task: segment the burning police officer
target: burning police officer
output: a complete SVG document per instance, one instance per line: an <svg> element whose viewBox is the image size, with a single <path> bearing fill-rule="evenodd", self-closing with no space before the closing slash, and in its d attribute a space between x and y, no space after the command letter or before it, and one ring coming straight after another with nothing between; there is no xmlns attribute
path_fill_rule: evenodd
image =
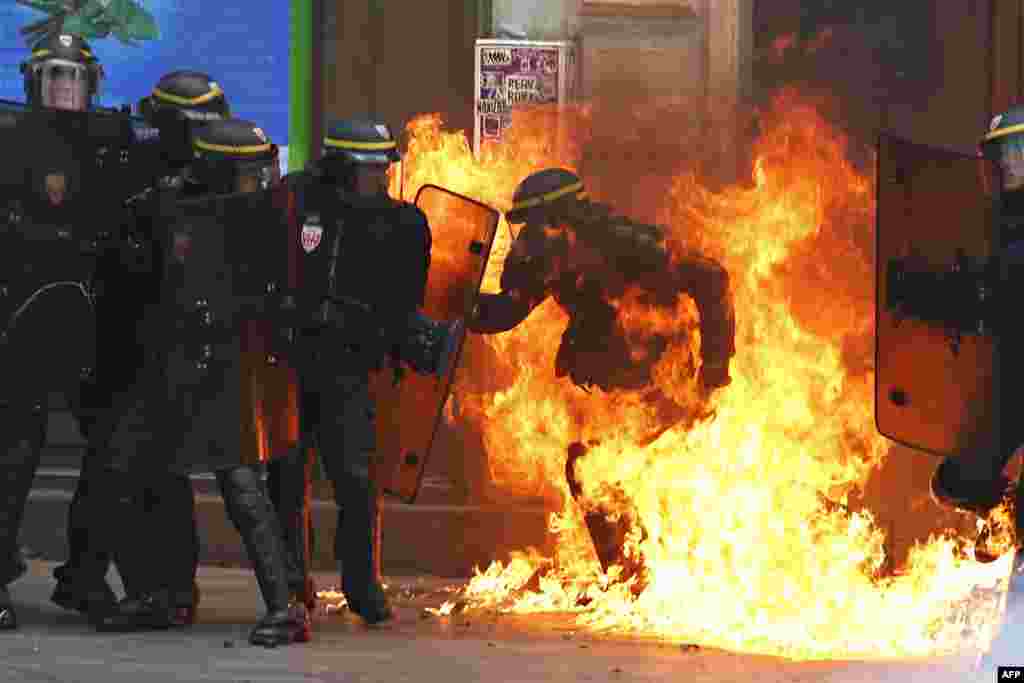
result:
<svg viewBox="0 0 1024 683"><path fill-rule="evenodd" d="M728 273L716 262L696 254L674 260L665 247L661 228L612 215L611 208L589 201L581 178L566 169L542 169L524 179L514 192L512 209L505 215L510 224L523 224L506 258L498 294L480 294L476 316L469 321L469 330L485 335L508 331L523 322L533 310L551 295L570 317L555 359L555 377L567 377L583 389L640 391L643 400L654 409L659 423L653 434L644 437L644 444L675 424L687 426L710 415L706 405L711 392L730 384L729 365L734 351L735 323ZM700 360L693 399L679 401L656 386L652 370L675 336L690 334L683 324L676 332L652 335L638 346L626 332L613 303L630 290L639 291L653 305L672 312L679 296L686 293L694 300L700 316ZM641 565L622 556L623 541L632 522L629 515L612 516L599 509L584 515L599 559L605 572L613 565L624 566L623 581L642 571ZM583 491L574 471L576 461L588 451L581 442L570 445L566 467L567 482L574 499L579 499Z"/></svg>
<svg viewBox="0 0 1024 683"><path fill-rule="evenodd" d="M568 376L580 387L640 389L652 385L650 370L661 353L645 354L643 361L635 361L610 301L632 286L649 294L655 303L673 305L677 296L686 292L694 299L701 318L701 356L699 384L705 394L730 383L729 364L734 351L735 326L728 274L718 263L695 254L674 262L664 246L661 229L612 215L610 208L589 201L580 178L565 169L548 169L530 175L520 183L513 196L513 208L505 216L510 223L523 225L505 261L499 294L480 294L477 316L469 322L470 330L483 334L501 333L518 325L546 298L552 295L571 317L556 358L556 377Z"/></svg>
<svg viewBox="0 0 1024 683"><path fill-rule="evenodd" d="M159 284L153 253L144 253L149 245L153 245L152 224L161 202L202 194L206 190L192 180L186 169L192 157L191 136L193 128L210 120L229 117L229 108L220 86L205 73L184 70L170 73L159 79L150 96L142 101L141 111L147 124L159 131L159 147L154 182L145 192L129 199L132 239L120 248L106 251L95 279L97 326L101 338L97 377L83 386L84 409L78 417L82 433L88 438L95 412L111 405L111 395L133 384L147 350L138 343L135 327L146 306L159 298ZM151 507L158 506L177 524L167 524L164 541L179 548L175 556L176 577L172 582L179 621L191 623L199 596L194 581L199 552L197 533L195 527L193 490L187 476L173 476L136 492L132 500ZM98 588L78 582L79 575L106 575L95 570L82 571L81 564L90 558L107 566L106 556L90 551L92 521L85 512L92 482L103 465L104 444L91 443L68 513L69 558L53 572L58 582L51 599L63 608L88 612L87 596ZM143 557L122 553L115 547L106 549L114 556L128 597L138 602L155 589L146 582L151 573ZM97 589L109 595L113 603L113 594L105 583ZM136 514L131 510L124 510L125 515Z"/></svg>
<svg viewBox="0 0 1024 683"><path fill-rule="evenodd" d="M370 373L388 364L405 363L421 374L444 374L463 333L459 323L438 323L421 316L430 261L431 235L426 216L416 206L388 197L388 174L391 164L401 159L389 126L365 119L333 122L325 137L321 160L310 170L287 178L294 194L297 220L302 227L303 275L301 296L316 313L317 322L301 331L299 365L302 389L303 434L317 445L328 478L332 481L339 510L335 555L341 566L342 589L351 610L371 625L391 618L392 613L379 579L379 488L372 476L376 448L376 409L370 391ZM282 488L290 493L282 500L283 516L299 502L301 464L294 461L282 475Z"/></svg>
<svg viewBox="0 0 1024 683"><path fill-rule="evenodd" d="M179 536L189 528L180 508L164 509L159 503L135 508L140 516L127 525L118 513L125 490L133 490L141 477L153 491L166 491L167 477L183 478L190 472L212 469L220 486L228 514L242 538L267 607L267 615L257 623L250 636L251 643L272 646L304 641L310 637L310 621L303 605L290 603L287 556L279 523L261 479L260 453L237 452L239 425L225 423L225 415L238 415L238 386L222 385L219 378L230 381L239 360L228 360L221 375L205 361L191 365L175 335L182 334L178 314L184 273L205 277L189 267L193 240L220 239L209 234L189 234L191 223L172 223L175 231L165 236L161 303L147 314L145 338L154 349L140 383L116 400L127 409L121 414L112 410L106 433L97 432L97 443L111 445L112 465L101 479L107 486L96 502L108 501L105 510L109 543L115 519L121 519L120 539L150 571L150 592L140 598L127 598L112 612L97 617L98 627L103 630L165 628L174 624L175 593L186 577L174 568L182 566L182 545L167 543L164 535L174 528ZM212 120L194 133L191 178L208 195L259 193L279 184L278 150L254 124L238 119ZM221 264L197 261L195 268L230 268L245 272L249 264L232 261ZM227 235L225 223L233 217L208 214L202 227L211 232L217 222ZM215 305L226 305L231 311L231 285L215 294ZM266 226L245 224L246 229L263 230ZM280 226L282 241L285 233L283 217ZM222 328L210 326L211 335ZM208 275L220 282L215 272Z"/></svg>
<svg viewBox="0 0 1024 683"><path fill-rule="evenodd" d="M25 506L45 438L47 396L21 396L0 408L4 415L0 438L4 439L3 454L0 458L0 479L5 495L0 498L0 630L17 628L17 621L6 586L21 574L24 568L17 545L17 541ZM33 110L57 109L82 113L94 108L104 74L88 43L78 36L66 34L51 34L36 42L29 58L21 65L27 102ZM35 150L37 158L16 160L38 176L37 196L1 197L3 201L14 200L20 208L11 215L23 212L28 220L51 224L74 223L75 189L59 160L67 160L68 152L59 131L54 130L44 150ZM102 580L78 594L76 599L83 602L90 600L109 605L114 595ZM4 193L10 190L21 192L21 185L1 188ZM88 456L82 470L88 470L93 456ZM118 219L112 216L108 219L116 223Z"/></svg>

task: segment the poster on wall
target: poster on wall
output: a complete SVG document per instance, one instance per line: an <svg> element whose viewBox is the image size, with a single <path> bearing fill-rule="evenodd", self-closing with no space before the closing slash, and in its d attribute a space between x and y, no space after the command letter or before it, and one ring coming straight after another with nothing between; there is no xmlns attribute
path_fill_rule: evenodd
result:
<svg viewBox="0 0 1024 683"><path fill-rule="evenodd" d="M576 45L569 41L536 41L481 39L476 41L475 53L476 73L474 143L474 153L479 154L482 145L501 141L512 124L512 112L514 107L533 104L563 104L575 98Z"/></svg>
<svg viewBox="0 0 1024 683"><path fill-rule="evenodd" d="M225 92L234 115L256 122L281 149L282 161L287 161L289 88L289 2L252 3L241 0L135 0L155 21L160 36L129 46L112 37L87 39L104 68L106 75L100 97L100 106L115 107L135 103L150 92L161 76L171 71L192 69L209 73ZM19 65L29 55L29 47L18 29L47 18L43 12L16 4L13 0L0 0L0 99L24 101L24 90Z"/></svg>

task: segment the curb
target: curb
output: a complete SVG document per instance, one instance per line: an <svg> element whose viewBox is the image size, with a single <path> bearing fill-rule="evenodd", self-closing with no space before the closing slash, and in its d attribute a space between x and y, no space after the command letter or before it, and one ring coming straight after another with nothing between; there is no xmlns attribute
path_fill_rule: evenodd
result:
<svg viewBox="0 0 1024 683"><path fill-rule="evenodd" d="M386 501L382 507L383 572L388 575L404 576L415 575L461 578L472 576L475 567L485 568L494 560L508 561L511 552L533 547L550 550L552 540L547 531L547 511L538 507L446 505L426 502L412 505ZM66 555L66 529L67 511L78 476L78 469L61 467L41 467L28 502L20 541L45 560L62 561ZM196 494L196 512L201 542L200 562L220 566L249 566L240 539L228 518L212 477L200 475L192 478ZM315 529L312 563L314 571L335 571L333 551L337 517L334 501L314 499L311 512Z"/></svg>

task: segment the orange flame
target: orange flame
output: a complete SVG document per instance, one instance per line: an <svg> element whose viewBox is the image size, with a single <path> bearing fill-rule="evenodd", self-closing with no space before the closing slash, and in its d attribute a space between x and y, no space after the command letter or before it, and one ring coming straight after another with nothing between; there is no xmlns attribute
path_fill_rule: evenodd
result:
<svg viewBox="0 0 1024 683"><path fill-rule="evenodd" d="M511 493L544 496L555 508L548 530L558 539L554 558L529 550L477 573L462 597L471 608L493 607L518 612L577 611L579 623L590 628L651 635L744 651L808 658L908 656L957 652L987 646L998 614L1011 554L987 566L963 557L960 541L946 534L914 549L901 575L879 577L885 559L884 536L868 511L851 512L845 505L887 454L887 442L874 431L872 399L874 183L848 162L847 141L795 92L777 95L754 148L753 182L712 191L694 171L664 178L661 206L651 207L669 229L667 246L677 255L694 248L719 261L731 272L738 330L731 385L714 395L716 417L689 430L671 428L646 447L637 445L659 421L634 392L584 393L553 374L554 355L568 318L550 299L512 332L484 338L485 363L468 358L456 389L464 418L475 421L484 435L493 482ZM429 181L507 210L515 184L530 173L552 164L573 169L584 138L568 149L552 138L551 110L516 115L510 142L474 159L462 132L443 132L438 115L413 120L404 171L406 198ZM642 558L649 572L638 598L616 568L602 574L581 510L568 493L564 471L568 444L579 441L595 444L575 468L585 500L641 519L647 537L634 530L625 541L624 556ZM697 339L668 352L654 379L672 396L685 401ZM615 303L625 326L690 325L697 312L685 297L672 320L659 319L628 296ZM502 226L485 281L484 291L495 291L510 233ZM605 200L627 204L633 190L630 177L597 183L620 190ZM555 113L583 131L592 110L583 108Z"/></svg>

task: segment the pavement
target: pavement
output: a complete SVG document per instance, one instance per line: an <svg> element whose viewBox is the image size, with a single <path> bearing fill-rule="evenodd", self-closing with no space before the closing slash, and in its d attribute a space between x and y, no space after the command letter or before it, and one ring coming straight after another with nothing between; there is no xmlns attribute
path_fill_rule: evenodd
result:
<svg viewBox="0 0 1024 683"><path fill-rule="evenodd" d="M713 683L756 681L760 683L945 683L996 680L994 675L980 679L970 674L971 661L965 658L876 662L801 662L674 644L604 637L578 631L569 615L512 616L493 613L467 613L445 617L430 616L423 610L451 598L460 583L431 577L390 578L386 582L398 615L393 624L369 629L346 611L321 605L314 616L314 638L312 643L272 649L248 646L247 633L263 611L254 576L246 570L202 566L199 575L202 598L197 625L189 629L138 634L99 634L91 630L79 615L61 610L47 601L53 586L51 562L32 561L29 573L10 587L22 626L17 632L0 633L0 680L11 683L46 682L91 683L212 681L293 683L298 681L417 683L603 681L619 683L638 681ZM337 579L331 574L320 574L317 586L326 587ZM111 582L120 592L120 582L112 571Z"/></svg>
<svg viewBox="0 0 1024 683"><path fill-rule="evenodd" d="M472 577L474 567L486 567L494 560L508 561L511 552L533 547L549 552L552 539L547 529L549 511L537 502L513 500L475 504L464 501L444 474L448 448L432 457L417 500L412 506L387 497L382 507L382 540L384 572L394 574ZM62 560L67 552L66 525L67 508L76 484L84 446L72 416L64 410L49 413L48 442L29 500L21 534L23 543L47 560ZM226 514L224 504L211 474L192 476L201 546L201 562L226 566L244 566L248 563L239 537ZM327 571L334 567L333 550L337 513L328 481L314 481L314 499L311 512L315 529L312 559L314 568Z"/></svg>

